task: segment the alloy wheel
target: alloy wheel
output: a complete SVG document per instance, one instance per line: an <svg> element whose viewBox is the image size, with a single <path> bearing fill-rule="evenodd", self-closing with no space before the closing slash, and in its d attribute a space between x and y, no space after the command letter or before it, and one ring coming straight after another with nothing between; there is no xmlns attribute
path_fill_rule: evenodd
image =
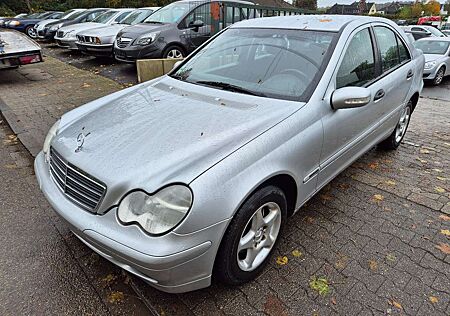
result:
<svg viewBox="0 0 450 316"><path fill-rule="evenodd" d="M237 260L239 268L244 271L252 271L262 264L270 253L276 241L280 231L282 215L280 207L277 203L270 202L263 205L259 208L256 211L248 221L239 241L237 253Z"/></svg>
<svg viewBox="0 0 450 316"><path fill-rule="evenodd" d="M438 85L442 82L444 75L444 68L442 68L437 72L434 82L437 86Z"/></svg>
<svg viewBox="0 0 450 316"><path fill-rule="evenodd" d="M183 56L182 52L178 49L174 49L176 48L172 49L167 53L167 58L171 59L176 58L183 58Z"/></svg>
<svg viewBox="0 0 450 316"><path fill-rule="evenodd" d="M400 118L399 122L396 128L395 135L395 140L398 144L401 141L406 132L407 127L410 119L411 109L408 105L403 111Z"/></svg>
<svg viewBox="0 0 450 316"><path fill-rule="evenodd" d="M27 33L30 37L35 38L36 38L36 33L34 29L34 28L31 27L27 29Z"/></svg>

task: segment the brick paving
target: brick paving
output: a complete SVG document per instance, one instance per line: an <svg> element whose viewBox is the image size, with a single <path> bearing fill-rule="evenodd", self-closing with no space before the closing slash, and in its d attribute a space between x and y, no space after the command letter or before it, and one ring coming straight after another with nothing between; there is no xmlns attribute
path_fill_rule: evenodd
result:
<svg viewBox="0 0 450 316"><path fill-rule="evenodd" d="M131 282L138 296L142 298L155 314L166 315L402 315L450 315L450 177L449 172L450 150L450 101L422 98L413 116L404 142L396 152L389 152L373 149L357 161L322 190L290 219L274 257L265 271L257 280L240 287L231 287L215 284L210 288L190 293L175 295L166 294L153 289L138 279L131 277ZM81 104L76 94L68 95L58 102L49 92L36 113L25 111L20 116L21 126L33 126L38 131L46 130L55 118L69 108ZM0 87L8 96L21 91L23 98L20 102L27 104L32 100L28 96L55 89L42 80L39 84L15 83ZM99 271L101 266L110 264L95 256L74 238L69 244L75 254L90 254L97 259L90 264ZM91 98L108 92L100 88L104 79L92 77ZM49 65L54 64L63 69L69 66L53 61L35 67L52 74L53 78L46 80L59 80L58 72L49 72ZM15 106L1 94L1 98L14 114ZM75 87L84 82L74 75ZM112 90L121 88L108 83L106 87ZM288 262L276 258L286 257ZM119 300L117 304L125 304Z"/></svg>

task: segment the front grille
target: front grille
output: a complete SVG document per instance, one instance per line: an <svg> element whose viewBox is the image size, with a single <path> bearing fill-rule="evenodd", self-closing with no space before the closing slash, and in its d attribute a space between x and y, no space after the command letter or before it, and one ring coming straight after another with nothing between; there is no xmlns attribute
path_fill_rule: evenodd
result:
<svg viewBox="0 0 450 316"><path fill-rule="evenodd" d="M95 37L87 36L83 36L77 35L77 41L80 43L86 43L97 44L97 38Z"/></svg>
<svg viewBox="0 0 450 316"><path fill-rule="evenodd" d="M53 180L68 199L89 212L95 213L102 200L106 191L106 186L77 168L66 161L52 148L50 150L50 172Z"/></svg>
<svg viewBox="0 0 450 316"><path fill-rule="evenodd" d="M128 46L132 39L128 38L118 37L116 42L118 47L120 48L124 48Z"/></svg>
<svg viewBox="0 0 450 316"><path fill-rule="evenodd" d="M62 31L58 31L57 33L57 37L60 38L62 38L64 36L64 32Z"/></svg>

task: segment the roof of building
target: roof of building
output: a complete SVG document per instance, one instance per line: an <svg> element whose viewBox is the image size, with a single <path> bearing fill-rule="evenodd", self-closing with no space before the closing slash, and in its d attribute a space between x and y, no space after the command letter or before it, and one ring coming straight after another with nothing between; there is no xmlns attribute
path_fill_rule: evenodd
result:
<svg viewBox="0 0 450 316"><path fill-rule="evenodd" d="M281 0L253 0L254 3L258 5L271 7L290 8L295 8L294 6L285 1Z"/></svg>

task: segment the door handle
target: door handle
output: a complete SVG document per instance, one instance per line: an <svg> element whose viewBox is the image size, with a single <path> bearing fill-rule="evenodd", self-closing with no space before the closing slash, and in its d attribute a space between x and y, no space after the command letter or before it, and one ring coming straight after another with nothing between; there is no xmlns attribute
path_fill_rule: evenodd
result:
<svg viewBox="0 0 450 316"><path fill-rule="evenodd" d="M374 101L376 101L382 99L385 95L385 91L382 89L381 89L377 91L374 97Z"/></svg>
<svg viewBox="0 0 450 316"><path fill-rule="evenodd" d="M414 72L411 70L409 70L407 74L407 80L411 79L414 75Z"/></svg>

